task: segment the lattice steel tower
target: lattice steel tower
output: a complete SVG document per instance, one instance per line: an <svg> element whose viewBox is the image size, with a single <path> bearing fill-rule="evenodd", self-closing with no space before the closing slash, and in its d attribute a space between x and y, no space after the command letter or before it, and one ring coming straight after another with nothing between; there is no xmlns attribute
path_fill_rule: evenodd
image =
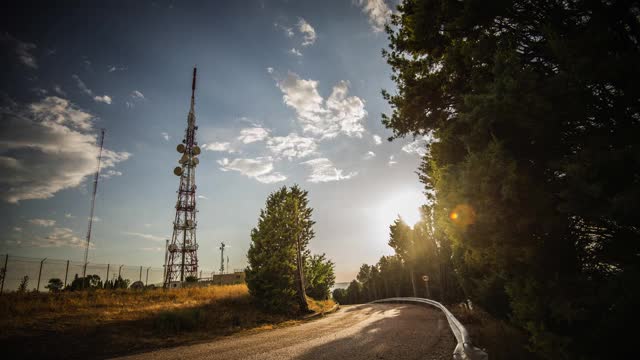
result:
<svg viewBox="0 0 640 360"><path fill-rule="evenodd" d="M173 223L173 233L168 250L167 270L164 282L164 288L170 287L172 282L178 281L183 282L187 276L197 276L198 266L197 251L198 247L196 239L196 196L195 169L199 162L198 156L201 151L196 142L196 119L194 110L196 79L196 67L193 72L191 104L187 119L187 127L182 144L177 145L177 151L183 155L178 161L180 165L174 169L174 174L180 177L180 182L176 207L175 219Z"/></svg>

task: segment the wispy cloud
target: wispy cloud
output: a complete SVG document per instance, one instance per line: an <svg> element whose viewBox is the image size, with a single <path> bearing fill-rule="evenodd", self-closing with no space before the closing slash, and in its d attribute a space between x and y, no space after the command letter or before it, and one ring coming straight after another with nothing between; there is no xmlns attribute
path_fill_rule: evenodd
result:
<svg viewBox="0 0 640 360"><path fill-rule="evenodd" d="M308 46L314 44L316 40L316 34L315 30L305 19L301 18L300 17L298 24L298 29L303 35L303 41L302 46Z"/></svg>
<svg viewBox="0 0 640 360"><path fill-rule="evenodd" d="M382 140L380 136L374 134L373 137L374 142L376 145L380 145L382 142Z"/></svg>
<svg viewBox="0 0 640 360"><path fill-rule="evenodd" d="M146 240L159 241L163 241L167 238L166 237L158 236L150 234L135 232L123 232L123 234L137 237L142 238Z"/></svg>
<svg viewBox="0 0 640 360"><path fill-rule="evenodd" d="M111 97L107 95L102 95L104 96L95 96L94 99L97 102L99 102L107 104L111 104L112 102L112 101Z"/></svg>
<svg viewBox="0 0 640 360"><path fill-rule="evenodd" d="M269 135L269 130L261 127L254 127L250 128L246 128L241 130L238 139L239 140L246 144L265 140Z"/></svg>
<svg viewBox="0 0 640 360"><path fill-rule="evenodd" d="M388 166L392 166L398 162L394 160L394 155L392 155L389 157Z"/></svg>
<svg viewBox="0 0 640 360"><path fill-rule="evenodd" d="M108 65L107 68L108 72L124 71L127 70L127 67L121 66L112 65Z"/></svg>
<svg viewBox="0 0 640 360"><path fill-rule="evenodd" d="M369 151L365 154L364 159L366 160L374 158L376 155L373 151Z"/></svg>
<svg viewBox="0 0 640 360"><path fill-rule="evenodd" d="M290 133L289 135L282 137L272 137L267 140L267 147L277 158L284 157L290 160L294 158L300 158L309 156L315 153L317 146L315 139L307 137L300 136L295 133Z"/></svg>
<svg viewBox="0 0 640 360"><path fill-rule="evenodd" d="M166 132L162 132L161 134L163 138L167 141L169 141L170 137L168 133Z"/></svg>
<svg viewBox="0 0 640 360"><path fill-rule="evenodd" d="M357 4L362 7L362 11L369 17L369 22L374 32L380 32L384 31L385 24L389 22L392 12L387 5L384 0L357 0Z"/></svg>
<svg viewBox="0 0 640 360"><path fill-rule="evenodd" d="M402 147L402 151L411 154L416 154L422 157L426 155L429 150L429 145L435 140L431 133L418 138Z"/></svg>
<svg viewBox="0 0 640 360"><path fill-rule="evenodd" d="M211 151L226 152L235 152L231 149L231 145L230 142L212 142L214 143L209 143L201 145L201 149Z"/></svg>
<svg viewBox="0 0 640 360"><path fill-rule="evenodd" d="M0 198L11 203L16 203L22 200L50 198L60 190L79 186L86 177L94 173L98 150L97 137L93 128L93 115L77 108L66 99L53 96L28 105L12 104L0 106L0 173ZM103 154L103 169L112 168L118 163L129 158L131 154L104 149Z"/></svg>
<svg viewBox="0 0 640 360"><path fill-rule="evenodd" d="M257 158L239 158L231 160L225 158L217 161L220 166L222 171L236 171L248 177L253 178L262 183L272 183L282 181L287 177L277 172L273 172L274 168L272 157L259 157Z"/></svg>
<svg viewBox="0 0 640 360"><path fill-rule="evenodd" d="M296 56L299 56L300 57L304 55L298 50L299 49L293 48L289 50L289 53Z"/></svg>
<svg viewBox="0 0 640 360"><path fill-rule="evenodd" d="M68 228L54 228L51 233L43 238L39 238L33 241L32 240L32 245L38 247L69 247L86 248L86 241L80 237L76 235L72 229ZM90 243L90 248L94 247L94 243Z"/></svg>
<svg viewBox="0 0 640 360"><path fill-rule="evenodd" d="M319 158L303 162L305 164L311 167L311 175L309 176L308 181L314 183L336 181L344 180L349 179L357 175L357 172L351 172L345 175L343 174L343 170L337 169L329 159L325 158Z"/></svg>
<svg viewBox="0 0 640 360"><path fill-rule="evenodd" d="M4 32L6 33L0 33L0 43L5 50L3 51L7 53L12 53L16 57L18 61L24 65L33 69L37 69L38 66L36 58L33 54L33 52L36 48L35 44L22 41L17 39L9 34L10 33Z"/></svg>
<svg viewBox="0 0 640 360"><path fill-rule="evenodd" d="M72 77L76 82L78 88L86 94L92 97L94 101L107 104L111 104L112 103L112 99L110 96L106 95L99 96L97 95L94 96L94 92L90 89L78 75L74 74L73 73Z"/></svg>
<svg viewBox="0 0 640 360"><path fill-rule="evenodd" d="M342 133L348 136L361 137L364 130L362 122L367 115L363 100L356 96L347 96L349 85L349 81L341 81L334 86L330 96L325 100L318 92L318 81L302 79L295 73L290 72L286 78L278 81L277 85L283 93L283 102L296 111L298 120L302 127L304 132L323 138L333 138Z"/></svg>
<svg viewBox="0 0 640 360"><path fill-rule="evenodd" d="M45 227L50 227L55 225L56 223L56 221L55 220L47 219L41 219L37 218L35 219L31 219L28 221L32 224Z"/></svg>

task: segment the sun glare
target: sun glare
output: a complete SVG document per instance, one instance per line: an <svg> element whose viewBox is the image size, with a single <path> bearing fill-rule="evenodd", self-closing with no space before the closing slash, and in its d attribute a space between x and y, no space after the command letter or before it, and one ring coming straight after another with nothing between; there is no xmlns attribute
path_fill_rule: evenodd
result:
<svg viewBox="0 0 640 360"><path fill-rule="evenodd" d="M415 225L420 219L420 212L419 208L425 203L424 195L419 191L404 191L406 192L392 193L390 194L383 200L378 209L379 217L379 221L389 225L400 215L405 222L411 226Z"/></svg>

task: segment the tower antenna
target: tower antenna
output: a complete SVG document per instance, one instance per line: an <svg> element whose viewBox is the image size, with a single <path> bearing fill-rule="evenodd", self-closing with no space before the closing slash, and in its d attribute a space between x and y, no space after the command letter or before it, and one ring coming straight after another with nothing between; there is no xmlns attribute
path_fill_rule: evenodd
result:
<svg viewBox="0 0 640 360"><path fill-rule="evenodd" d="M224 274L225 267L224 264L224 252L226 245L224 242L221 242L221 245L219 249L220 249L221 253L220 270L220 274Z"/></svg>
<svg viewBox="0 0 640 360"><path fill-rule="evenodd" d="M102 154L104 142L105 128L101 129L99 145L99 150L97 168L94 177L93 186L93 190L91 204L90 215L88 223L88 227L86 239L86 244L84 256L83 279L83 287L85 281L88 262L88 255L90 243L94 213L95 203L98 183L100 171Z"/></svg>
<svg viewBox="0 0 640 360"><path fill-rule="evenodd" d="M181 177L178 192L178 199L175 207L176 211L173 226L173 234L168 249L168 257L164 282L164 287L168 288L174 281L184 282L187 277L198 275L198 264L197 253L198 245L196 239L196 198L195 169L199 162L200 149L196 141L196 132L195 101L196 75L197 70L194 66L192 82L192 93L189 112L187 118L187 127L185 131L185 137L176 149L182 155L178 162L181 165L174 169L174 175Z"/></svg>

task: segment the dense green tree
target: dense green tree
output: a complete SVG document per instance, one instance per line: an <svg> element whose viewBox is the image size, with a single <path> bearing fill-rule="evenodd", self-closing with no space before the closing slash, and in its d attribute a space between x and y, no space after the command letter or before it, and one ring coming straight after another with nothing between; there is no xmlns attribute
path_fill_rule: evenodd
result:
<svg viewBox="0 0 640 360"><path fill-rule="evenodd" d="M289 188L284 187L269 195L265 207L260 213L257 227L252 230L250 247L248 253L249 266L246 270L247 282L250 292L259 304L271 310L289 312L296 309L304 312L308 311L305 292L304 265L310 257L308 246L309 242L314 236L312 214L313 209L309 207L307 192L300 189L297 185ZM325 280L318 279L312 286L319 285L319 290L323 286L322 281L332 281L328 275L326 266L333 267L333 263L325 262L324 272L318 275L325 276Z"/></svg>
<svg viewBox="0 0 640 360"><path fill-rule="evenodd" d="M329 298L330 294L330 288L335 284L334 263L330 260L326 258L325 254L320 255L313 255L306 259L305 273L306 289L307 295L318 300L324 300Z"/></svg>
<svg viewBox="0 0 640 360"><path fill-rule="evenodd" d="M332 298L337 302L340 304L345 304L343 305L349 304L348 299L348 294L347 289L337 288L333 290L332 294Z"/></svg>
<svg viewBox="0 0 640 360"><path fill-rule="evenodd" d="M616 357L615 351L626 348L626 319L640 300L640 290L630 285L640 276L640 226L637 214L640 209L640 91L640 50L640 7L637 1L558 0L540 1L518 0L483 1L475 0L403 0L389 30L390 49L384 53L397 85L397 94L382 93L394 111L382 121L398 137L410 135L434 139L419 171L433 210L435 226L450 243L455 269L465 294L495 314L510 319L530 333L532 349L552 359Z"/></svg>
<svg viewBox="0 0 640 360"><path fill-rule="evenodd" d="M30 277L25 275L21 280L19 284L17 292L20 293L26 293L28 290L29 278Z"/></svg>
<svg viewBox="0 0 640 360"><path fill-rule="evenodd" d="M102 288L103 286L99 276L95 274L91 275L87 275L86 277L78 277L78 274L75 274L73 281L65 288L72 291L79 290Z"/></svg>

